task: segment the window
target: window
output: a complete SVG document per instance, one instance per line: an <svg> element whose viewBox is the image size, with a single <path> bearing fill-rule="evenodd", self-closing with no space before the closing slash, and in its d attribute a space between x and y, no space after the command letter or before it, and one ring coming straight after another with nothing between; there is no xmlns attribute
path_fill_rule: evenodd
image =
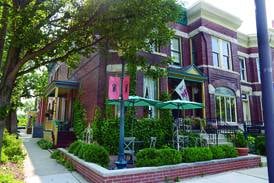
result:
<svg viewBox="0 0 274 183"><path fill-rule="evenodd" d="M217 37L212 37L211 41L212 45L212 56L213 66L222 68L228 70L232 70L231 57L230 43L221 39L215 38Z"/></svg>
<svg viewBox="0 0 274 183"><path fill-rule="evenodd" d="M192 56L191 54L192 62L192 63L196 65L197 63L197 57L196 59L197 56L196 45L194 40L192 38L191 40L191 52Z"/></svg>
<svg viewBox="0 0 274 183"><path fill-rule="evenodd" d="M146 98L153 99L157 99L157 85L156 80L152 79L154 78L148 77L145 76L144 78L143 91L143 96ZM147 107L149 108L145 108L145 113L147 113L149 117L156 117L156 108L154 107Z"/></svg>
<svg viewBox="0 0 274 183"><path fill-rule="evenodd" d="M247 81L246 68L245 58L243 57L239 57L240 67L240 72L241 80Z"/></svg>
<svg viewBox="0 0 274 183"><path fill-rule="evenodd" d="M257 72L258 82L261 82L260 71L260 66L259 61L260 63L259 58L256 58L256 62Z"/></svg>
<svg viewBox="0 0 274 183"><path fill-rule="evenodd" d="M151 45L151 51L154 52L160 53L160 48L159 44L154 43L152 44Z"/></svg>
<svg viewBox="0 0 274 183"><path fill-rule="evenodd" d="M182 56L181 52L180 39L179 37L175 37L171 39L171 55L173 62L173 64L178 65L180 65L181 61L181 56Z"/></svg>
<svg viewBox="0 0 274 183"><path fill-rule="evenodd" d="M223 87L218 87L220 88L216 88L215 93L215 101L216 117L218 122L236 122L236 99L235 95L233 91L227 88Z"/></svg>

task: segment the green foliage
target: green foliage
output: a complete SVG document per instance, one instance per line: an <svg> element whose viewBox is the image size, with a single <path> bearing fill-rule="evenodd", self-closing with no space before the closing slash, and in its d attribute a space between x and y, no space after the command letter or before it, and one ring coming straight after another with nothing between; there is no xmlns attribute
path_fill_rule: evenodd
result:
<svg viewBox="0 0 274 183"><path fill-rule="evenodd" d="M27 122L28 120L26 116L24 115L19 115L18 117L18 121L19 121L17 125L20 126L27 126Z"/></svg>
<svg viewBox="0 0 274 183"><path fill-rule="evenodd" d="M101 109L98 107L96 107L95 110L94 118L92 123L93 137L96 142L100 144L104 143L102 141L103 136L102 135L102 118Z"/></svg>
<svg viewBox="0 0 274 183"><path fill-rule="evenodd" d="M16 163L20 163L24 160L25 156L25 154L23 151L22 146L22 142L20 139L16 139L16 136L12 134L9 134L6 129L4 132L3 145L2 153L3 157L1 157L1 161L3 162L7 162L7 160Z"/></svg>
<svg viewBox="0 0 274 183"><path fill-rule="evenodd" d="M248 139L248 144L249 152L252 153L256 153L255 144L255 142L256 138L250 135L249 134L247 141Z"/></svg>
<svg viewBox="0 0 274 183"><path fill-rule="evenodd" d="M210 149L206 147L193 147L189 148L185 148L185 149L181 151L182 157L182 161L185 162L189 162L206 161L211 160L213 157L213 155Z"/></svg>
<svg viewBox="0 0 274 183"><path fill-rule="evenodd" d="M221 145L218 147L222 148L225 153L225 158L233 158L238 156L237 150L232 146L228 145Z"/></svg>
<svg viewBox="0 0 274 183"><path fill-rule="evenodd" d="M81 143L79 150L78 149L77 154L74 154L77 156L82 159L84 158L84 153L85 153L88 146L89 145L85 143Z"/></svg>
<svg viewBox="0 0 274 183"><path fill-rule="evenodd" d="M23 181L17 180L15 179L12 173L6 174L1 174L0 172L0 183L23 183Z"/></svg>
<svg viewBox="0 0 274 183"><path fill-rule="evenodd" d="M37 143L38 144L40 148L47 150L47 149L51 149L53 147L53 143L49 141L44 139L40 139Z"/></svg>
<svg viewBox="0 0 274 183"><path fill-rule="evenodd" d="M168 148L160 149L150 148L146 148L141 150L136 154L137 160L136 165L137 167L156 166L168 165L177 164L181 162L181 156L180 152L174 149Z"/></svg>
<svg viewBox="0 0 274 183"><path fill-rule="evenodd" d="M206 141L205 139L201 139L199 135L200 134L189 132L181 132L180 134L184 136L188 137L188 142L187 146L190 147L198 147L196 146L200 147L204 145L205 143L206 145Z"/></svg>
<svg viewBox="0 0 274 183"><path fill-rule="evenodd" d="M8 160L8 156L4 153L4 149L2 149L1 153L1 157L0 164L3 163L7 163L9 159Z"/></svg>
<svg viewBox="0 0 274 183"><path fill-rule="evenodd" d="M233 141L236 147L247 147L248 143L248 142L245 138L243 133L239 132L236 134L236 135L235 139Z"/></svg>
<svg viewBox="0 0 274 183"><path fill-rule="evenodd" d="M221 159L226 157L226 153L224 151L222 147L216 146L211 146L210 149L212 153L213 157L213 159Z"/></svg>
<svg viewBox="0 0 274 183"><path fill-rule="evenodd" d="M83 154L83 159L88 162L92 162L102 166L104 167L108 167L109 161L109 155L105 148L96 144L88 144L85 149L84 153Z"/></svg>
<svg viewBox="0 0 274 183"><path fill-rule="evenodd" d="M257 136L255 142L255 148L258 154L263 155L265 156L266 154L266 147L265 140L265 136Z"/></svg>
<svg viewBox="0 0 274 183"><path fill-rule="evenodd" d="M83 106L80 102L79 100L75 100L73 104L73 126L74 132L76 136L79 140L83 138L83 134L84 130L86 127L86 112Z"/></svg>
<svg viewBox="0 0 274 183"><path fill-rule="evenodd" d="M53 159L57 159L61 156L61 152L58 150L56 150L52 152L50 157Z"/></svg>
<svg viewBox="0 0 274 183"><path fill-rule="evenodd" d="M80 141L76 141L71 144L70 145L68 149L68 152L74 154L76 154L76 149L78 152L78 148L79 149L82 142Z"/></svg>

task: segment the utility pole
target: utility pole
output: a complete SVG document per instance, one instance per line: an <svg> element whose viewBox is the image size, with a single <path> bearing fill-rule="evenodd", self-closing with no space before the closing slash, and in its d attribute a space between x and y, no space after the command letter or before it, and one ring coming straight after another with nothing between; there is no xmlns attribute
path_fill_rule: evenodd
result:
<svg viewBox="0 0 274 183"><path fill-rule="evenodd" d="M119 148L118 159L115 163L117 168L120 169L126 168L127 164L127 161L125 160L124 147L124 130L125 122L124 107L123 90L123 83L125 72L125 64L123 58L121 58L122 66L120 81L120 124L119 143Z"/></svg>
<svg viewBox="0 0 274 183"><path fill-rule="evenodd" d="M261 82L262 92L262 98L263 112L264 122L266 137L266 150L267 156L268 174L270 183L274 183L274 125L274 106L272 73L272 62L270 49L269 45L269 41L267 26L267 22L265 6L265 0L255 0L256 10L256 14L257 36L259 53L260 67Z"/></svg>

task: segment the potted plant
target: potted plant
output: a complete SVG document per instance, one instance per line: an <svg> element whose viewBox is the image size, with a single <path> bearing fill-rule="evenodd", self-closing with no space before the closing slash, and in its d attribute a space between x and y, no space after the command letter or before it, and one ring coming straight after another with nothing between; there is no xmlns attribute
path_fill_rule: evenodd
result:
<svg viewBox="0 0 274 183"><path fill-rule="evenodd" d="M248 142L245 138L243 133L237 133L234 140L234 143L238 152L239 157L240 156L244 156L248 155L249 150L248 146Z"/></svg>

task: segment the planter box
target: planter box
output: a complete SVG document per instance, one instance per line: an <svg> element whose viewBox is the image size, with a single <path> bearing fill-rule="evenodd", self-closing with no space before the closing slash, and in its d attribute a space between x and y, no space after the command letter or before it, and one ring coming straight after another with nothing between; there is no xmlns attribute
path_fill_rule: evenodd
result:
<svg viewBox="0 0 274 183"><path fill-rule="evenodd" d="M112 183L110 182L120 183L143 182L141 183L152 182L163 182L168 179L169 180L174 180L178 178L182 179L190 177L199 176L210 174L214 174L237 169L258 167L260 163L260 156L252 155L240 157L223 159L192 163L183 163L174 165L170 165L157 167L149 167L135 168L116 170L109 170L102 167L98 165L93 163L89 163L67 152L67 150L60 148L59 150L72 162L76 170L91 182L102 183Z"/></svg>

